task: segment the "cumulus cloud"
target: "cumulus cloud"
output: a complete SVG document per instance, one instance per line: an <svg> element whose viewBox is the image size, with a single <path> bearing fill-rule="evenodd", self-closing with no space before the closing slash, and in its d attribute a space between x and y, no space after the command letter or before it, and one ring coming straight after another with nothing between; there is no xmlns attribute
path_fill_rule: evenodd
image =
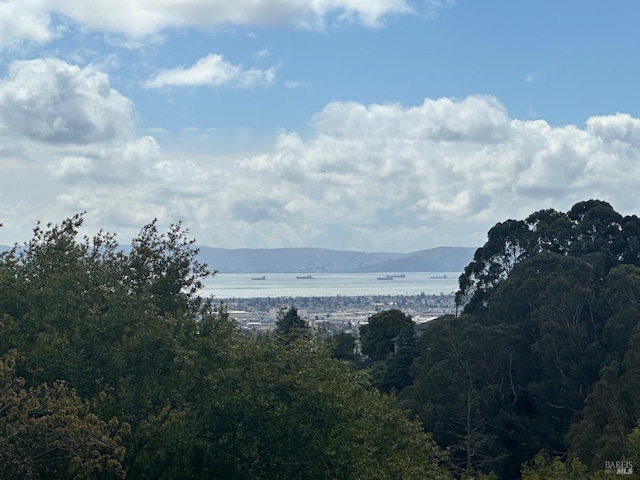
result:
<svg viewBox="0 0 640 480"><path fill-rule="evenodd" d="M380 26L387 17L417 13L412 1L405 0L317 0L312 2L304 0L236 0L232 2L225 0L165 0L161 2L150 0L114 0L107 2L80 0L9 0L0 3L0 49L20 40L44 42L52 38L56 26L51 23L55 15L65 17L87 28L98 31L122 34L131 38L140 39L158 34L169 28L196 27L208 28L225 25L267 26L285 24L306 28L323 28L327 22L358 22L370 27ZM450 2L431 2L424 2L429 11L449 6Z"/></svg>
<svg viewBox="0 0 640 480"><path fill-rule="evenodd" d="M176 150L164 153L152 136L136 137L131 131L106 142L100 134L88 135L96 141L60 144L19 124L14 131L0 130L0 145L5 145L17 134L23 137L23 150L2 157L3 174L0 178L0 206L16 204L16 212L30 211L44 220L57 219L84 209L90 212L87 225L119 232L124 240L154 216L167 223L183 219L200 243L217 246L242 247L308 245L365 250L415 250L441 245L481 245L491 225L509 218L521 218L536 210L552 207L565 211L578 201L596 197L606 200L622 213L640 213L636 181L640 173L640 119L625 114L591 117L583 127L569 125L554 127L542 120L531 121L511 118L496 97L472 96L462 99L428 99L416 106L331 102L313 117L310 133L282 132L272 147L256 156L216 156ZM49 118L50 104L46 101L32 103L35 118ZM33 151L47 154L46 169L24 159ZM23 217L9 209L6 225L23 221ZM83 95L79 102L94 105L94 95ZM13 103L9 102L0 109L2 116ZM0 91L11 83L11 76L0 87ZM95 126L90 132L105 131ZM70 69L58 63L63 72Z"/></svg>
<svg viewBox="0 0 640 480"><path fill-rule="evenodd" d="M51 40L56 34L51 28L49 15L46 9L42 9L38 2L27 0L8 0L0 3L0 48L13 45L23 40L43 43Z"/></svg>
<svg viewBox="0 0 640 480"><path fill-rule="evenodd" d="M132 106L130 101L110 87L107 75L90 67L79 67L54 58L47 58L24 61L16 61L10 65L7 79L0 80L0 126L28 139L57 144L86 144L113 140L126 134L132 128Z"/></svg>
<svg viewBox="0 0 640 480"><path fill-rule="evenodd" d="M352 102L332 102L315 115L312 124L317 130L307 139L294 132L282 133L271 152L244 159L233 166L216 198L214 217L223 218L231 228L224 229L224 237L207 234L210 243L231 246L302 244L329 245L335 248L378 249L392 248L408 250L440 245L480 245L489 227L500 220L523 217L536 210L550 207L565 210L577 201L597 197L621 205L620 210L640 206L635 199L635 179L640 172L640 147L637 143L640 122L626 114L591 117L584 128L570 126L553 127L543 121L512 120L499 100L484 96L472 96L461 100L427 99L422 105L406 107L399 105L364 105Z"/></svg>
<svg viewBox="0 0 640 480"><path fill-rule="evenodd" d="M100 185L104 189L121 188L149 177L150 168L158 160L159 148L153 137L137 137L134 133L134 115L131 102L110 86L108 75L92 67L81 67L53 58L14 62L10 65L6 78L0 79L0 165L3 173L0 177L0 201L8 224L23 226L43 218L59 218L84 209L84 199L93 196ZM74 208L60 210L60 205L66 205L71 191L83 191ZM100 202L104 203L109 199L101 198Z"/></svg>
<svg viewBox="0 0 640 480"><path fill-rule="evenodd" d="M160 88L170 86L209 86L216 87L227 85L245 88L271 85L275 78L275 67L267 70L255 69L244 69L239 65L235 65L228 62L220 55L214 53L202 58L189 68L180 67L168 70L160 71L145 83L145 88Z"/></svg>
<svg viewBox="0 0 640 480"><path fill-rule="evenodd" d="M500 141L508 133L509 121L505 108L493 97L485 96L470 96L461 101L454 101L448 98L433 100L427 98L421 106L405 108L396 104L374 105L366 106L353 102L332 102L318 114L312 120L321 131L337 136L420 139L429 138L435 140L458 140L486 142Z"/></svg>
<svg viewBox="0 0 640 480"><path fill-rule="evenodd" d="M615 115L592 117L588 119L586 126L589 133L605 142L614 143L619 146L626 144L635 147L640 147L640 119L634 118L627 114L619 113Z"/></svg>

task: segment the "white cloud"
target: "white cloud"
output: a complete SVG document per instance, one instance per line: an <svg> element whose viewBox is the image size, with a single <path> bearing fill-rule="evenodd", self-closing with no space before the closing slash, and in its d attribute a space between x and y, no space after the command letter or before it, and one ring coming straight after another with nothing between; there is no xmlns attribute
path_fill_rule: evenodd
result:
<svg viewBox="0 0 640 480"><path fill-rule="evenodd" d="M159 72L145 83L145 88L160 88L170 86L210 86L215 87L228 85L246 88L258 86L267 86L272 84L275 78L275 67L267 70L254 69L244 69L240 66L229 63L221 55L211 54L197 61L195 65L188 68L180 67Z"/></svg>
<svg viewBox="0 0 640 480"><path fill-rule="evenodd" d="M0 165L3 173L0 177L0 191L4 193L0 201L7 224L20 229L42 218L60 218L85 209L85 199L93 197L98 191L125 187L133 182L139 182L149 175L149 167L158 157L159 149L153 137L136 137L133 132L134 121L132 103L110 86L108 76L92 67L79 67L54 58L15 62L10 65L7 77L0 80ZM76 198L79 202L69 209L69 198ZM98 203L109 204L109 198L99 198ZM69 191L82 192L78 197L73 197Z"/></svg>
<svg viewBox="0 0 640 480"><path fill-rule="evenodd" d="M260 154L241 157L198 154L174 148L171 153L162 151L153 137L133 134L132 110L127 99L111 89L105 74L49 60L15 67L29 91L22 96L12 75L0 83L0 117L4 123L0 133L0 168L0 205L7 228L0 230L0 244L26 238L35 220L58 220L82 210L88 210L87 228L105 228L119 233L124 241L155 216L164 224L182 219L200 243L218 246L241 247L308 245L365 250L415 250L441 245L481 245L490 226L508 218L522 218L536 210L552 207L565 211L578 201L602 197L623 213L640 213L636 181L640 174L640 119L625 114L591 117L584 126L553 127L542 120L511 119L502 104L494 97L472 96L462 99L428 99L416 106L332 102L314 116L308 137L294 131L281 133L274 144ZM36 122L33 126L6 120L24 97ZM76 136L56 126L58 116L69 126L68 118L90 118L78 125L91 125ZM127 127L117 130L104 128L116 119ZM61 132L67 137L66 143L45 132ZM89 107L98 108L102 115L88 116Z"/></svg>
<svg viewBox="0 0 640 480"><path fill-rule="evenodd" d="M458 140L488 142L501 141L509 132L509 120L505 109L495 98L486 96L471 96L459 101L443 98L435 100L426 99L421 106L405 108L396 104L372 105L368 107L354 102L335 102L330 104L320 113L315 116L313 121L319 129L337 137L344 136L362 137L419 139L430 138L434 140L451 141Z"/></svg>
<svg viewBox="0 0 640 480"><path fill-rule="evenodd" d="M282 134L272 152L244 159L227 170L221 188L209 202L217 206L204 221L207 243L231 246L325 245L337 248L410 250L439 245L480 245L487 231L494 223L509 218L521 218L538 209L552 207L565 210L577 201L597 197L628 208L640 206L635 199L635 180L640 172L640 146L635 142L640 132L640 121L624 114L590 118L585 129L572 126L552 127L545 122L510 119L502 105L494 97L474 96L457 101L449 99L427 100L420 106L366 105L351 102L331 103L314 117L315 134L306 140L293 132Z"/></svg>
<svg viewBox="0 0 640 480"><path fill-rule="evenodd" d="M272 55L271 51L267 48L265 48L259 51L254 54L256 58L261 59L270 58Z"/></svg>
<svg viewBox="0 0 640 480"><path fill-rule="evenodd" d="M73 178L79 176L85 176L89 174L93 166L93 162L90 158L79 156L64 156L54 160L48 167L49 170L56 179Z"/></svg>
<svg viewBox="0 0 640 480"><path fill-rule="evenodd" d="M129 132L132 126L132 106L130 101L110 87L107 75L90 67L81 68L53 58L13 62L10 66L7 79L0 80L0 128L10 129L13 133L33 140L56 144L85 144L108 141L121 137Z"/></svg>
<svg viewBox="0 0 640 480"><path fill-rule="evenodd" d="M40 7L40 2L28 0L7 0L0 3L0 49L4 46L10 46L24 40L39 43L44 43L50 41L55 35L50 26L50 18L48 12Z"/></svg>
<svg viewBox="0 0 640 480"><path fill-rule="evenodd" d="M538 79L541 73L538 69L537 71L530 72L525 75L524 78L525 83L532 83Z"/></svg>
<svg viewBox="0 0 640 480"><path fill-rule="evenodd" d="M309 87L310 83L309 82L294 80L287 80L284 84L286 88L291 89L295 89L305 87Z"/></svg>
<svg viewBox="0 0 640 480"><path fill-rule="evenodd" d="M226 25L256 26L289 25L307 28L323 28L327 22L358 22L371 27L380 26L388 16L415 14L416 10L408 0L280 0L276 2L269 0L163 0L112 0L107 2L91 0L9 0L0 3L0 49L21 40L45 42L55 36L54 14L67 18L91 30L121 34L133 39L152 37L170 28L208 28ZM425 7L431 11L448 6L450 2L427 2Z"/></svg>
<svg viewBox="0 0 640 480"><path fill-rule="evenodd" d="M619 146L626 144L636 147L640 147L640 119L634 118L627 114L619 113L615 115L593 117L589 118L586 124L588 132L605 142L614 144Z"/></svg>

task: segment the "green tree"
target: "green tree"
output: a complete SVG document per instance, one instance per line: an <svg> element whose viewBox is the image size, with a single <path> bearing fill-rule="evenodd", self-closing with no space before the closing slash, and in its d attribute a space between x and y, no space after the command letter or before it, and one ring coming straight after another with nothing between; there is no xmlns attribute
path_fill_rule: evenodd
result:
<svg viewBox="0 0 640 480"><path fill-rule="evenodd" d="M460 278L460 288L456 295L458 305L466 304L466 312L477 314L486 307L488 298L496 287L507 278L516 264L539 253L548 252L561 255L586 258L593 265L599 278L603 279L613 267L621 263L640 265L640 219L635 216L622 217L606 202L598 200L588 200L574 205L569 212L564 213L553 210L542 210L534 213L524 220L509 220L497 224L489 230L487 242L475 252L473 260L465 269Z"/></svg>
<svg viewBox="0 0 640 480"><path fill-rule="evenodd" d="M311 478L396 479L450 478L442 464L444 456L418 423L408 420L403 412L395 409L391 400L354 377L343 362L331 359L330 349L324 347L310 348L309 343L301 340L284 343L273 336L258 336L254 338L238 336L227 343L226 358L207 365L208 374L202 377L192 407L195 416L193 427L193 439L183 443L186 447L179 457L184 464L174 465L176 478L184 478L180 472L191 471L194 477L247 479L262 478Z"/></svg>
<svg viewBox="0 0 640 480"><path fill-rule="evenodd" d="M306 322L299 316L296 308L292 306L287 309L282 309L280 310L276 324L276 331L284 335L288 335L297 329L302 329L307 327Z"/></svg>
<svg viewBox="0 0 640 480"><path fill-rule="evenodd" d="M500 478L509 478L518 474L522 462L529 460L541 449L566 453L568 429L577 419L596 380L605 354L599 339L605 317L597 299L603 285L588 260L545 251L520 261L511 269L508 278L492 289L485 306L474 317L466 313L459 318L446 318L434 321L420 339L420 355L413 364L413 385L400 394L401 400L416 412L441 446L449 448L454 469L468 473L496 471Z"/></svg>
<svg viewBox="0 0 640 480"><path fill-rule="evenodd" d="M369 317L367 324L360 326L360 338L362 346L362 352L374 360L384 360L387 356L393 352L394 346L392 340L408 329L413 331L414 323L411 319L411 317L396 309L392 309L379 312Z"/></svg>
<svg viewBox="0 0 640 480"><path fill-rule="evenodd" d="M120 425L115 417L107 423L101 420L91 411L90 404L80 398L62 382L56 382L50 387L46 385L26 388L24 379L15 376L16 350L11 350L0 359L0 478L42 479L53 478L95 478L106 475L112 478L125 478L125 472L122 466L125 450L121 443L121 435L127 431L127 424Z"/></svg>
<svg viewBox="0 0 640 480"><path fill-rule="evenodd" d="M2 392L13 418L0 406L7 433L1 439L0 454L7 477L83 478L115 476L167 479L212 478L449 478L443 466L444 454L417 422L408 420L405 413L394 408L394 401L358 380L344 363L333 359L327 345L310 343L295 308L283 313L281 328L286 331L286 343L282 335L247 337L230 321L223 304L216 311L210 301L198 298L197 290L209 272L195 260L197 251L179 224L162 235L153 223L143 228L126 254L111 235L101 232L92 238L78 238L82 214L58 224L35 228L33 240L0 256L0 347L4 352L18 347L21 355L10 369L12 378ZM92 397L102 399L89 409ZM23 425L18 433L11 433L16 425Z"/></svg>
<svg viewBox="0 0 640 480"><path fill-rule="evenodd" d="M190 303L196 299L195 295L203 286L203 280L217 272L208 270L207 265L196 260L199 250L194 246L195 240L187 237L187 231L178 223L170 226L167 233L160 233L155 219L153 222L143 227L137 237L133 238L131 251L126 259L131 273L129 279L136 290L153 300L158 313L162 316L186 311L191 307Z"/></svg>
<svg viewBox="0 0 640 480"><path fill-rule="evenodd" d="M21 359L16 366L17 373L31 386L63 380L84 399L95 397L104 391L108 397L99 404L96 413L107 419L116 416L131 426L131 433L122 439L127 449L122 468L132 475L149 466L164 465L156 458L168 454L157 447L160 438L169 452L172 447L168 427L175 416L183 415L196 380L186 374L186 367L180 355L197 334L203 319L215 315L209 303L194 295L209 271L195 260L197 251L180 226L171 226L168 234L160 234L153 224L143 229L128 256L119 248L113 235L101 232L92 238L76 238L84 217L78 215L57 225L36 226L33 238L20 249L15 248L0 257L0 291L4 294L1 303L0 347L5 351L16 348L21 352Z"/></svg>
<svg viewBox="0 0 640 480"><path fill-rule="evenodd" d="M493 289L506 279L515 265L530 253L532 239L530 230L525 221L515 220L507 220L492 227L488 233L488 239L484 246L476 250L473 260L465 269L459 280L459 290L456 295L456 304L468 303L467 312L474 313L475 309L486 307L487 300Z"/></svg>
<svg viewBox="0 0 640 480"><path fill-rule="evenodd" d="M636 477L638 476L640 468L640 422L636 421L636 425L626 438L626 449L623 458L616 458L612 460L623 460L627 459L633 463L633 470Z"/></svg>
<svg viewBox="0 0 640 480"><path fill-rule="evenodd" d="M411 366L418 353L414 328L407 328L394 338L396 347L394 352L386 357L382 374L377 387L384 393L399 392L412 383Z"/></svg>
<svg viewBox="0 0 640 480"><path fill-rule="evenodd" d="M307 322L300 317L297 310L293 305L287 309L283 308L278 312L278 318L276 322L276 332L278 336L288 342L298 340L303 338L307 339L311 338L310 330L307 324Z"/></svg>
<svg viewBox="0 0 640 480"><path fill-rule="evenodd" d="M355 350L356 346L356 340L352 333L340 332L331 337L332 353L332 357L337 359L344 360L354 361L356 358Z"/></svg>
<svg viewBox="0 0 640 480"><path fill-rule="evenodd" d="M563 462L557 457L551 459L549 455L541 453L523 467L521 479L524 480L594 480L605 477L601 475L590 475L585 465L576 458Z"/></svg>
<svg viewBox="0 0 640 480"><path fill-rule="evenodd" d="M459 317L448 316L433 320L420 338L418 345L420 353L412 365L413 383L399 394L401 405L408 407L422 420L425 430L432 432L436 441L450 452L451 469L458 475L472 476L478 473L496 471L501 478L508 478L519 471L521 462L526 459L526 451L520 447L525 437L530 445L536 443L536 438L529 438L516 427L511 415L525 402L517 371L519 343L516 328L501 326L484 327L473 317L466 314Z"/></svg>
<svg viewBox="0 0 640 480"><path fill-rule="evenodd" d="M413 383L400 392L399 400L417 414L440 445L449 449L454 470L471 476L477 471L497 473L499 478L517 477L522 463L532 460L537 451L547 451L582 462L579 466L550 460L535 471L543 477L580 478L584 469L602 470L602 463L629 451L629 435L640 416L639 333L639 284L640 221L636 216L621 217L606 201L590 200L575 204L570 211L541 210L522 220L507 220L490 229L487 241L461 275L457 303L465 308L460 318L434 321L418 343L419 353L412 366Z"/></svg>
<svg viewBox="0 0 640 480"><path fill-rule="evenodd" d="M604 299L609 311L603 330L601 343L605 355L599 373L599 377L588 397L580 419L572 426L569 437L569 444L582 461L594 469L601 469L604 461L617 460L627 448L626 441L640 415L640 358L639 354L640 340L640 268L629 265L621 265L611 270L607 278L607 286L604 292Z"/></svg>

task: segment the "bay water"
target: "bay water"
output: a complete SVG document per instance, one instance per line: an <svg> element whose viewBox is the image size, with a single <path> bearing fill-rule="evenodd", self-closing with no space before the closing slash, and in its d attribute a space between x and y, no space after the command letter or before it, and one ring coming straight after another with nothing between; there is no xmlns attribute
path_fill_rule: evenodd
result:
<svg viewBox="0 0 640 480"><path fill-rule="evenodd" d="M459 272L386 273L318 273L310 274L311 278L298 278L307 277L307 273L244 273L238 274L220 273L206 281L204 290L200 294L204 296L212 296L218 299L241 298L311 297L399 295L414 296L423 293L427 295L448 295L457 292Z"/></svg>

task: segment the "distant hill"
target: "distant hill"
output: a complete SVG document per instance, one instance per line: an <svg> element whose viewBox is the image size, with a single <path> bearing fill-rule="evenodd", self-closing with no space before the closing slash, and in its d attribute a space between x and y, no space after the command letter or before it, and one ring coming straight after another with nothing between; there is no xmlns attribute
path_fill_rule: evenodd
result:
<svg viewBox="0 0 640 480"><path fill-rule="evenodd" d="M298 272L318 273L322 272L341 273L366 272L461 272L472 259L476 249L469 247L441 247L413 252L406 254L390 252L368 252L344 251L315 248L240 249L230 249L199 246L200 251L199 260L208 264L209 268L226 273L253 273ZM0 252L10 249L8 246L0 245ZM131 248L123 244L122 249L126 252Z"/></svg>
<svg viewBox="0 0 640 480"><path fill-rule="evenodd" d="M221 272L230 273L253 272L259 273L280 272L343 272L366 271L369 266L383 261L400 258L402 254L396 253L341 251L317 248L288 248L266 249L230 249L206 247L200 246L200 259L208 264L210 268L214 268Z"/></svg>
<svg viewBox="0 0 640 480"><path fill-rule="evenodd" d="M366 271L387 272L462 272L472 259L476 249L469 247L438 247L436 248L418 251L403 255L399 258L387 259L370 266Z"/></svg>
<svg viewBox="0 0 640 480"><path fill-rule="evenodd" d="M469 247L441 247L409 253L341 251L315 248L246 249L231 249L200 247L200 259L218 271L228 273L254 272L259 273L282 272L308 272L312 273L331 272L461 272L472 259L476 249Z"/></svg>

